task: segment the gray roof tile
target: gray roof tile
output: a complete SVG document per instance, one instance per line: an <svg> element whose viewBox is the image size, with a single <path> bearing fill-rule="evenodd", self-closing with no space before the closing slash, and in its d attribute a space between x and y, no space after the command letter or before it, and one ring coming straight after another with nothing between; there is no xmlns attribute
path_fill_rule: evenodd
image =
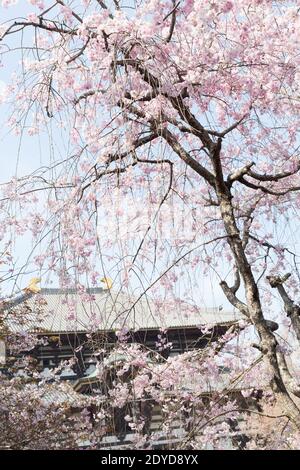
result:
<svg viewBox="0 0 300 470"><path fill-rule="evenodd" d="M58 333L69 332L107 331L118 330L125 326L131 330L167 328L179 328L233 323L243 318L239 312L221 310L214 308L204 308L196 307L185 302L172 305L157 305L153 300L143 297L138 302L136 297L132 297L122 292L96 288L86 291L94 300L83 300L75 289L64 290L58 289L42 289L40 293L31 296L26 294L23 298L30 310L22 320L22 322L15 320L9 314L6 323L11 331L38 331ZM16 301L12 300L9 305L11 307L22 304L22 298L18 297ZM45 302L41 313L37 314L37 306L41 300ZM73 316L70 311L70 306L73 311Z"/></svg>

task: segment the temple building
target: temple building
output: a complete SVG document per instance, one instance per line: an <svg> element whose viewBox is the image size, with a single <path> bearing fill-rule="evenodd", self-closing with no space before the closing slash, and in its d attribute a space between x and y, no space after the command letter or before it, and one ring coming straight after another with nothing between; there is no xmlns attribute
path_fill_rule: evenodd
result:
<svg viewBox="0 0 300 470"><path fill-rule="evenodd" d="M127 342L139 343L154 351L157 350L166 357L170 355L176 355L197 348L204 348L208 341L214 340L224 334L228 328L243 318L238 312L221 310L217 308L203 308L196 309L186 303L174 305L172 311L165 310L163 305L158 307L151 299L135 298L123 293L103 288L90 288L82 295L75 289L44 288L36 292L26 291L19 296L8 301L6 308L14 311L14 315L7 315L6 326L12 333L21 333L25 331L47 339L47 344L41 345L30 353L37 359L41 369L57 367L60 362L74 357L77 361L73 373L67 376L69 380L76 380L89 374L93 368L95 350L105 346L107 353L111 350L121 335L127 335ZM212 331L208 338L200 330L205 327L210 327ZM170 349L166 344L172 344Z"/></svg>
<svg viewBox="0 0 300 470"><path fill-rule="evenodd" d="M233 325L242 319L241 313L215 308L196 308L186 303L174 304L172 308L155 302L142 296L135 298L113 289L108 284L103 288L91 288L83 292L73 289L44 288L39 289L34 281L18 296L5 302L6 315L1 326L7 332L18 334L27 332L41 339L40 344L27 353L35 363L38 370L47 375L51 369L58 367L61 362L73 360L73 365L63 368L60 376L60 380L67 380L75 394L100 394L103 387L95 365L104 360L113 365L112 369L116 371L124 359L121 355L115 355L114 347L120 338L125 337L127 343L139 344L165 358L188 351L205 348L208 342L214 341L222 335ZM112 410L114 425L110 435L103 439L102 448L119 448L130 442L130 432L124 420L125 410ZM148 430L152 431L159 427L161 420L160 410L154 404L150 410L144 410L149 416ZM9 359L10 354L3 342L0 350L2 365ZM174 423L173 443L180 438L180 425ZM209 335L203 333L203 329L209 328ZM159 442L156 447L163 447L163 443ZM224 376L224 371L220 371L220 375Z"/></svg>

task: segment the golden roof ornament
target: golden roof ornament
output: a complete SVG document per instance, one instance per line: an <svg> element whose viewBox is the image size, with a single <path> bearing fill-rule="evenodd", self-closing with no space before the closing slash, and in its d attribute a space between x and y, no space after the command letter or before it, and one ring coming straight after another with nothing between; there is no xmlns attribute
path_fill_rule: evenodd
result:
<svg viewBox="0 0 300 470"><path fill-rule="evenodd" d="M106 286L103 288L110 290L112 287L112 283L113 285L112 279L108 277L102 277L104 278L100 279L100 283L101 282Z"/></svg>
<svg viewBox="0 0 300 470"><path fill-rule="evenodd" d="M26 293L37 293L41 291L41 288L36 284L39 284L41 281L41 279L36 277L31 279L27 287L22 290Z"/></svg>

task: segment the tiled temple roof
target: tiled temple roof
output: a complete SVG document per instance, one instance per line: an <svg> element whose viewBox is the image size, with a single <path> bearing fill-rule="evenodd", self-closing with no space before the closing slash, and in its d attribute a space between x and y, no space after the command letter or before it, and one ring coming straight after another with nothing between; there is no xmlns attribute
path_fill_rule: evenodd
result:
<svg viewBox="0 0 300 470"><path fill-rule="evenodd" d="M184 302L158 305L151 299L143 297L139 299L124 293L112 290L99 288L87 289L88 298L81 296L76 289L61 290L56 288L50 289L43 289L37 294L26 293L7 302L7 310L26 304L27 314L21 315L7 315L6 324L10 331L16 332L21 331L37 331L53 333L100 331L112 331L119 330L124 326L133 331L166 328L189 328L193 327L222 325L235 323L243 318L240 312L221 310L217 308L201 308Z"/></svg>

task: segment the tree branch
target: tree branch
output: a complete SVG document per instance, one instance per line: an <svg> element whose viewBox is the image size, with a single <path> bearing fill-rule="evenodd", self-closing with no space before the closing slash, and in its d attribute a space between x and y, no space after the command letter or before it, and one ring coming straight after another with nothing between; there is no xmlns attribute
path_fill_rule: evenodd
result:
<svg viewBox="0 0 300 470"><path fill-rule="evenodd" d="M215 178L213 174L199 163L199 162L192 157L190 155L179 143L177 139L168 129L164 128L160 131L162 136L168 143L177 155L190 167L197 173L201 176L213 187L215 187Z"/></svg>
<svg viewBox="0 0 300 470"><path fill-rule="evenodd" d="M284 276L267 276L267 280L268 280L272 288L276 288L283 301L284 305L284 309L287 315L287 316L291 318L292 325L298 340L300 341L300 306L295 303L288 294L286 290L283 285L286 281L292 274L288 273Z"/></svg>
<svg viewBox="0 0 300 470"><path fill-rule="evenodd" d="M170 16L168 15L172 15L170 27L170 29L167 37L166 40L167 43L171 41L173 33L175 28L176 20L176 11L180 3L180 1L177 2L177 4L175 4L175 0L173 0L173 4L174 6L171 12L167 15L166 16L163 21L164 21Z"/></svg>

